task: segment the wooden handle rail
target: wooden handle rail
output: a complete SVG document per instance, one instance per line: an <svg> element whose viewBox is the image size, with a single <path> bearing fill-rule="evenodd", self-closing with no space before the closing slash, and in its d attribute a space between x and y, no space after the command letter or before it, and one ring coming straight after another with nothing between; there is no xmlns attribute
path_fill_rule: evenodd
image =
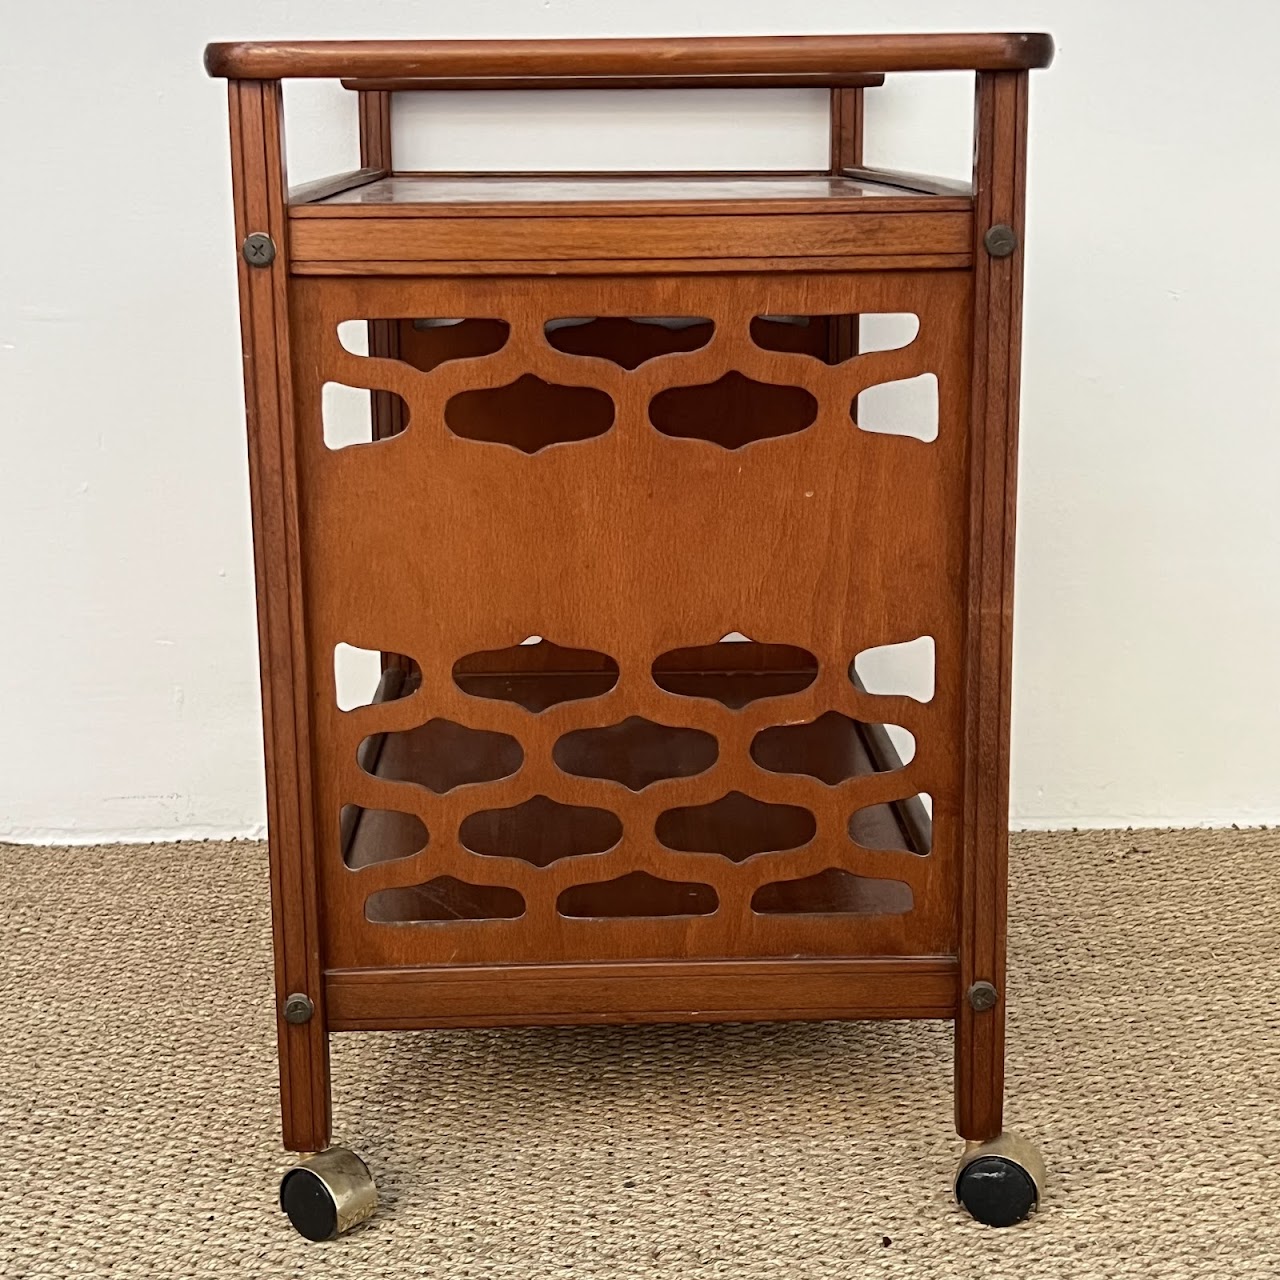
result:
<svg viewBox="0 0 1280 1280"><path fill-rule="evenodd" d="M770 77L773 84L841 85L849 74L941 70L1014 71L1049 66L1054 44L1047 34L1008 33L1004 34L931 34L496 41L331 41L214 43L206 47L205 66L211 76L233 79L270 80L289 78L434 79L514 79L526 81L671 77L711 77L728 86L744 78Z"/></svg>

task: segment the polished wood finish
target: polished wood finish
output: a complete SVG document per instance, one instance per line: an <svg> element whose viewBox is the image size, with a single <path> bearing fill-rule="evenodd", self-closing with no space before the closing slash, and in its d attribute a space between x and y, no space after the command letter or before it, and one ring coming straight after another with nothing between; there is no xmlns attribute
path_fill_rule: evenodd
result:
<svg viewBox="0 0 1280 1280"><path fill-rule="evenodd" d="M390 91L369 89L360 91L358 95L359 145L361 166L379 168L385 172L392 170L392 101Z"/></svg>
<svg viewBox="0 0 1280 1280"><path fill-rule="evenodd" d="M862 160L864 125L864 96L861 88L834 88L830 95L830 125L829 129L830 173L839 175L860 165Z"/></svg>
<svg viewBox="0 0 1280 1280"><path fill-rule="evenodd" d="M205 66L210 76L266 80L301 77L362 79L627 77L662 76L716 76L730 86L734 77L769 75L781 83L795 75L801 84L831 83L847 73L947 70L1018 70L1049 66L1053 56L1053 41L1045 34L1005 33L997 34L914 34L491 41L332 41L214 43L206 47Z"/></svg>
<svg viewBox="0 0 1280 1280"><path fill-rule="evenodd" d="M233 191L237 245L251 232L267 232L277 244L277 257L271 269L250 268L237 253L240 292L265 748L283 1134L285 1146L299 1151L327 1146L330 1129L328 1038L321 981L321 926L318 903L308 690L311 684L303 638L305 627L301 582L287 267L288 237L281 92L279 84L233 83L229 87ZM284 999L294 990L312 995L316 1014L306 1025L291 1025L283 1019Z"/></svg>
<svg viewBox="0 0 1280 1280"><path fill-rule="evenodd" d="M1023 231L1027 77L1053 50L1047 36L910 36L619 42L403 43L211 46L210 70L229 77L237 238L266 231L278 249L269 268L239 263L262 670L278 1001L299 990L316 1004L309 1024L278 1022L285 1143L306 1150L329 1140L327 1032L348 1029L811 1017L947 1017L956 1020L956 1125L967 1139L993 1137L1002 1124L1006 843L1013 532L1022 254L990 258L982 238L994 222ZM595 79L821 83L831 89L830 172L768 175L407 175L394 172L391 95L400 80L562 86ZM976 67L976 162L970 186L862 166L862 82L871 72ZM359 94L361 169L286 192L278 75L353 77ZM929 443L858 426L862 391L925 373L938 378L938 434ZM929 635L936 643L932 700L869 693L851 673L860 650ZM330 381L369 393L371 442L334 449L325 444L322 386ZM343 642L384 654L382 685L368 706L338 710L333 648ZM860 318L881 312L916 314L918 337L895 351L859 351ZM975 980L997 985L997 1008L974 1013L964 995ZM367 322L369 356L345 350L338 324ZM900 758L886 725L911 733L915 754Z"/></svg>
<svg viewBox="0 0 1280 1280"><path fill-rule="evenodd" d="M650 359L632 371L548 347L542 325L564 315L686 315L692 301L681 280L638 277L428 280L298 278L292 287L295 358L311 374L295 386L308 560L309 641L317 684L316 811L335 815L321 859L331 966L522 961L736 954L945 954L955 947L955 861L947 852L957 787L967 400L945 398L934 444L855 431L848 406L861 387L934 369L945 387L965 385L971 311L966 273L884 272L865 276L764 274L700 279L696 310L715 321L717 336L703 349ZM640 834L672 805L710 802L732 789L815 812L825 833L809 850L787 856L787 875L822 872L838 848L847 869L904 880L917 895L913 914L860 921L744 917L746 898L776 875L767 858L720 870L705 857L655 849L640 835L590 864L593 881L633 867L714 885L727 909L708 918L586 922L557 919L554 899L584 873L572 858L541 869L470 856L452 836L469 812L518 804L536 794L612 810ZM461 922L445 936L371 926L362 913L369 892L423 882L422 863L409 858L366 868L357 887L342 862L336 816L344 803L419 813L431 834L431 872L519 889L530 908L521 922ZM533 453L461 438L439 426L441 407L468 388L508 386L529 370L548 382L600 387L615 403L616 425L602 436ZM736 450L664 436L646 427L647 405L667 387L712 383L731 367L765 383L803 387L824 409L815 429ZM823 671L808 689L734 710L660 690L647 675L658 654L733 631L802 646L820 658ZM434 717L517 738L526 758L516 776L438 795L353 774L348 763L369 733L406 731ZM553 762L554 743L577 726L616 723L633 714L662 725L710 728L720 742L718 767L704 776L662 782L634 795L614 783L565 775ZM832 707L860 721L904 724L921 744L909 768L830 788L816 779L766 773L750 760L752 738L773 723L809 721ZM449 674L459 656L517 642L530 633L613 657L623 674L610 693L531 714L516 705L467 695ZM512 326L505 346L480 360L451 360L425 375L404 362L350 356L335 341L339 320L407 315L498 317ZM840 365L742 343L750 318L760 314L831 314L846 309L919 313L922 331L912 345ZM393 391L409 405L407 431L374 449L326 450L319 429L323 380ZM332 647L339 641L411 655L423 667L424 691L382 706L338 712L331 685ZM930 703L860 694L844 673L859 648L932 633L938 646L937 693ZM934 854L858 853L843 831L851 808L923 791L935 797ZM638 550L620 596L614 562L598 551L627 529ZM858 609L846 616L820 607L823 582L857 583ZM421 547L433 547L429 580L414 568ZM588 510L565 500L578 490L596 495ZM914 590L899 590L900 566L910 564ZM546 543L556 546L554 574L546 572ZM784 539L758 537L759 528L789 531Z"/></svg>
<svg viewBox="0 0 1280 1280"><path fill-rule="evenodd" d="M838 259L914 257L967 254L972 248L973 226L969 213L867 213L856 216L818 214L802 217L761 213L733 215L536 216L536 226L518 218L368 216L295 219L291 227L294 267L297 272L317 274L327 265L362 261L368 274L381 274L374 264L451 260L465 263L561 261L576 258L598 261L759 258L778 260L819 256Z"/></svg>
<svg viewBox="0 0 1280 1280"><path fill-rule="evenodd" d="M950 956L899 959L823 960L803 965L774 961L547 965L539 966L454 966L443 968L330 970L324 975L333 1030L650 1022L798 1020L849 1018L951 1017L956 1003L956 961Z"/></svg>
<svg viewBox="0 0 1280 1280"><path fill-rule="evenodd" d="M1003 72L977 76L975 121L975 251L969 483L969 547L965 668L965 830L960 901L960 970L962 991L976 981L991 981L1001 995L994 1008L976 1013L965 999L958 1006L956 1044L956 1111L958 1131L968 1140L987 1140L1002 1129L1005 1007L1005 954L1013 572L1028 88L1028 74ZM983 228L1002 223L1013 227L1020 242L1012 255L998 259L980 251Z"/></svg>

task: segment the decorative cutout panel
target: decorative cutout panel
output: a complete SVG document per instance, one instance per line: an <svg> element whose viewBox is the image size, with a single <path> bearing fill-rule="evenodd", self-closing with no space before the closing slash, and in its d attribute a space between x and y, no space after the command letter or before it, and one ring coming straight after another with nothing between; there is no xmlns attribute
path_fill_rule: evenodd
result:
<svg viewBox="0 0 1280 1280"><path fill-rule="evenodd" d="M317 825L324 965L335 968L758 957L954 954L958 876L966 553L969 276L961 271L833 274L417 278L291 277L301 560L315 813L345 815ZM935 438L929 446L850 416L870 390L926 376L938 382ZM383 666L401 672L397 696L334 695L334 648L353 641L384 646ZM325 447L323 384L351 386L370 406L372 448ZM932 643L927 684L917 670L919 640Z"/></svg>

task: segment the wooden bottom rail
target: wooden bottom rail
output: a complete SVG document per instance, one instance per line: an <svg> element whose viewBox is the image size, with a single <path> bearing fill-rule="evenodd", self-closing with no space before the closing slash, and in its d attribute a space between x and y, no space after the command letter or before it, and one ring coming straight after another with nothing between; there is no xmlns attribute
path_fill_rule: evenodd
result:
<svg viewBox="0 0 1280 1280"><path fill-rule="evenodd" d="M929 957L570 964L328 970L325 975L328 1027L332 1031L568 1024L906 1018L953 1018L957 1007L957 965L954 956Z"/></svg>

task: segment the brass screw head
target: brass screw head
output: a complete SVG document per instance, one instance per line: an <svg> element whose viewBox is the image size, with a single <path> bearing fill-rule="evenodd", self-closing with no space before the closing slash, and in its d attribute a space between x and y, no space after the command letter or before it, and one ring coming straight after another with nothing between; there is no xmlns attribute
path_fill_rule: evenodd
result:
<svg viewBox="0 0 1280 1280"><path fill-rule="evenodd" d="M288 996L284 1005L284 1017L288 1023L297 1025L309 1022L314 1013L314 1006L309 997L302 993L294 993Z"/></svg>
<svg viewBox="0 0 1280 1280"><path fill-rule="evenodd" d="M1006 224L996 224L989 228L985 234L983 243L990 256L998 258L1008 257L1015 251L1019 243L1017 234L1013 228Z"/></svg>
<svg viewBox="0 0 1280 1280"><path fill-rule="evenodd" d="M980 1012L988 1010L994 1007L998 1000L998 993L996 987L991 982L983 980L973 983L967 993L969 1003L974 1010Z"/></svg>

